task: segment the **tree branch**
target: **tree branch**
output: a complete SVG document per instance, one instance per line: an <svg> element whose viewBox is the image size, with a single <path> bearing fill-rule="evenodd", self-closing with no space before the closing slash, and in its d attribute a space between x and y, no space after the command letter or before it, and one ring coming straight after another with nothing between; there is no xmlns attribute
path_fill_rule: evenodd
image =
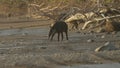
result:
<svg viewBox="0 0 120 68"><path fill-rule="evenodd" d="M90 20L86 22L85 23L82 28L84 30L87 26L89 24L94 22L103 20L107 19L120 17L120 15L114 15L116 16L112 16L101 18L96 18L92 20Z"/></svg>

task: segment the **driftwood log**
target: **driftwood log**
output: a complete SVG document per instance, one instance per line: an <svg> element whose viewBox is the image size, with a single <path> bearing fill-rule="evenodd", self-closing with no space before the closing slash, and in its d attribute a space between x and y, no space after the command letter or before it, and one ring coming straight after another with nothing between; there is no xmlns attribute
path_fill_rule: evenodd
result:
<svg viewBox="0 0 120 68"><path fill-rule="evenodd" d="M119 25L120 23L119 22L111 21L107 21L105 22L106 24L106 30L108 31L112 31L116 30L119 31L120 30ZM114 15L116 16L112 16L101 18L96 18L92 20L90 20L86 22L85 23L82 28L83 30L86 29L86 28L89 24L94 23L98 21L109 19L116 18L120 17L120 15Z"/></svg>

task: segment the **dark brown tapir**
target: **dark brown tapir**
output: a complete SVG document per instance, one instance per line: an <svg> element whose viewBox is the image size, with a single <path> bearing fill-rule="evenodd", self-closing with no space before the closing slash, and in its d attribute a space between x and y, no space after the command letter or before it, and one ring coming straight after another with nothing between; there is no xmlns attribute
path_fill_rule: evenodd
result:
<svg viewBox="0 0 120 68"><path fill-rule="evenodd" d="M58 42L61 34L61 40L63 40L63 33L67 34L66 35L66 39L68 40L68 25L63 21L57 21L52 25L54 26L51 26L49 33L48 39L53 40L54 35L57 33L58 33Z"/></svg>

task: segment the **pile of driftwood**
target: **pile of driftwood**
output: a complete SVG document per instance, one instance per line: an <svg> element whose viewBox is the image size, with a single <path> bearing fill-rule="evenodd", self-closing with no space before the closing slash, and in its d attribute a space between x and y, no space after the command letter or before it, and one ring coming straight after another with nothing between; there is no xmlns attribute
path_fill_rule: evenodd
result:
<svg viewBox="0 0 120 68"><path fill-rule="evenodd" d="M43 17L51 19L55 21L66 21L64 22L72 24L72 28L70 29L74 29L74 28L78 30L80 29L84 30L87 29L91 29L98 28L98 27L102 29L103 25L104 26L104 30L108 32L115 31L120 31L120 8L110 8L108 7L102 8L96 11L93 11L84 13L78 12L81 11L79 8L75 7L70 7L70 9L68 5L63 6L62 3L63 3L62 1L56 6L57 5L53 6L47 6L43 8L42 8L44 5L44 3L42 3L39 5L34 3L32 4L28 4L28 10L30 17L39 18ZM80 23L81 23L85 24L81 27L78 27ZM75 11L75 10L77 10L76 14ZM93 25L95 26L91 26L91 24Z"/></svg>
<svg viewBox="0 0 120 68"><path fill-rule="evenodd" d="M96 12L89 12L84 14L78 13L72 16L66 20L65 21L73 24L77 23L76 20L78 21L80 22L78 23L81 23L81 21L79 21L79 20L83 19L81 20L85 20L83 21L82 22L84 22L84 24L82 28L80 29L84 30L88 28L90 29L93 28L91 29L99 27L102 28L101 26L104 26L104 31L110 32L115 31L120 31L120 9L107 8L103 8L105 9L102 9ZM92 25L94 24L95 25L89 28L88 24L89 25L93 24Z"/></svg>

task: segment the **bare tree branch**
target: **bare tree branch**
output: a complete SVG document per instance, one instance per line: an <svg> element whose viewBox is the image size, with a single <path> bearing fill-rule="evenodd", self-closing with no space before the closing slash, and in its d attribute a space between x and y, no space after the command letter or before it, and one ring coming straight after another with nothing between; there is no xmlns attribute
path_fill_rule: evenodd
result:
<svg viewBox="0 0 120 68"><path fill-rule="evenodd" d="M90 20L86 22L85 23L82 28L84 30L87 26L89 24L94 22L103 20L107 19L120 17L120 15L114 15L116 16L112 16L101 18L96 18L92 20Z"/></svg>

